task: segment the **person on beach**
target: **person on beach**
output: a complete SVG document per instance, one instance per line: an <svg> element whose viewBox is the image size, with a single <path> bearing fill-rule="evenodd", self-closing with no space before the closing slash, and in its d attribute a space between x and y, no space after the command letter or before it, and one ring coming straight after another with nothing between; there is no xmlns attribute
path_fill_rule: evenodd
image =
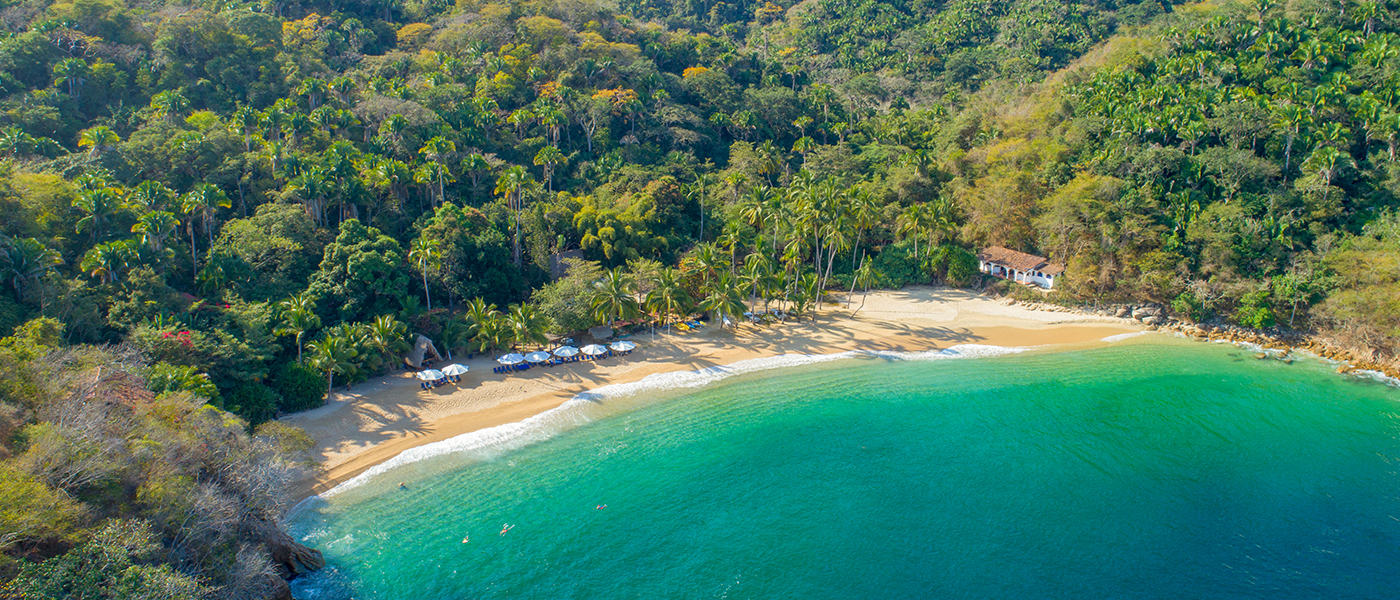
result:
<svg viewBox="0 0 1400 600"><path fill-rule="evenodd" d="M501 536L504 536L509 530L513 529L514 525L503 524L503 528L500 533Z"/></svg>

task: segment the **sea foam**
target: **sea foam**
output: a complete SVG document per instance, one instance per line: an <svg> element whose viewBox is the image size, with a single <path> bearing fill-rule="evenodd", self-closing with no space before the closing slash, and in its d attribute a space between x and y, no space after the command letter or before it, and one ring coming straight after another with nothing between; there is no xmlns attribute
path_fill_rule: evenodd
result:
<svg viewBox="0 0 1400 600"><path fill-rule="evenodd" d="M871 351L850 351L828 354L788 354L743 360L727 365L708 367L696 370L653 374L635 382L606 385L580 393L557 407L520 421L470 432L441 441L411 448L304 502L332 497L362 486L388 471L434 458L453 455L484 461L541 441L595 420L602 412L598 407L608 401L636 395L640 393L702 387L740 374L866 357L903 361L926 361L991 357L1024 352L1027 348L964 344L943 349L918 352Z"/></svg>
<svg viewBox="0 0 1400 600"><path fill-rule="evenodd" d="M1110 343L1114 343L1132 338L1143 336L1152 332L1146 331L1139 331L1137 332L1132 332L1114 335L1103 338L1099 341Z"/></svg>

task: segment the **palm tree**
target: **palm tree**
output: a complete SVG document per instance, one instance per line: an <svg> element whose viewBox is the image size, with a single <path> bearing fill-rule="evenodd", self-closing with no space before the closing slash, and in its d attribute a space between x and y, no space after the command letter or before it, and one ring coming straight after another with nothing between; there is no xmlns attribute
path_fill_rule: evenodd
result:
<svg viewBox="0 0 1400 600"><path fill-rule="evenodd" d="M694 267L702 271L703 277L702 284L708 286L712 276L727 266L715 243L701 243L696 246L694 250L687 259Z"/></svg>
<svg viewBox="0 0 1400 600"><path fill-rule="evenodd" d="M455 143L439 136L431 139L418 151L435 164L438 168L430 170L437 184L437 194L439 202L445 201L444 190L445 181L451 177L450 172L446 167L445 160L456 151Z"/></svg>
<svg viewBox="0 0 1400 600"><path fill-rule="evenodd" d="M131 229L132 232L141 234L142 242L158 253L163 251L165 241L178 230L179 222L173 213L158 210L148 212L141 216Z"/></svg>
<svg viewBox="0 0 1400 600"><path fill-rule="evenodd" d="M89 72L89 66L84 60L76 58L69 58L54 65L53 70L55 78L54 85L66 84L69 96L77 98Z"/></svg>
<svg viewBox="0 0 1400 600"><path fill-rule="evenodd" d="M339 335L329 332L326 337L308 344L308 349L311 350L310 364L313 368L326 374L328 395L332 392L335 374L350 375L358 371L358 364L354 361L359 355L359 351L355 346L353 338L343 332Z"/></svg>
<svg viewBox="0 0 1400 600"><path fill-rule="evenodd" d="M150 106L153 116L169 121L174 122L189 105L189 101L177 91L167 90L154 95L150 101Z"/></svg>
<svg viewBox="0 0 1400 600"><path fill-rule="evenodd" d="M432 310L428 284L428 271L436 271L442 267L442 257L440 240L431 240L420 237L412 243L408 256L409 261L413 263L422 275L425 297L428 311Z"/></svg>
<svg viewBox="0 0 1400 600"><path fill-rule="evenodd" d="M213 244L213 221L218 208L231 208L231 202L220 188L211 184L201 183L196 185L181 198L181 213L191 216L188 225L191 244L191 251L192 267L197 267L197 252L194 234L194 217L199 216L208 237L210 248Z"/></svg>
<svg viewBox="0 0 1400 600"><path fill-rule="evenodd" d="M661 318L663 328L667 327L669 332L669 316L684 314L688 312L692 302L689 293L681 283L675 269L667 267L660 270L654 281L654 288L646 295L645 306L648 311L658 314Z"/></svg>
<svg viewBox="0 0 1400 600"><path fill-rule="evenodd" d="M897 219L897 233L907 238L914 238L914 260L918 261L918 238L926 231L928 224L928 214L923 204L915 204L905 208Z"/></svg>
<svg viewBox="0 0 1400 600"><path fill-rule="evenodd" d="M128 254L125 247L119 243L105 243L96 245L86 253L80 265L83 272L98 278L103 283L112 283L116 281L120 272L127 264Z"/></svg>
<svg viewBox="0 0 1400 600"><path fill-rule="evenodd" d="M88 147L90 156L99 156L103 150L116 146L121 140L117 133L105 126L95 126L82 131L78 144L79 148Z"/></svg>
<svg viewBox="0 0 1400 600"><path fill-rule="evenodd" d="M277 303L282 323L274 331L274 335L295 335L298 351L297 363L302 363L302 340L305 333L320 326L320 319L314 312L316 305L313 297L307 291Z"/></svg>
<svg viewBox="0 0 1400 600"><path fill-rule="evenodd" d="M75 231L80 232L87 228L91 231L92 239L95 243L102 234L108 221L120 211L121 205L119 192L116 188L100 187L101 188L81 191L71 204L87 215L77 221Z"/></svg>
<svg viewBox="0 0 1400 600"><path fill-rule="evenodd" d="M736 278L730 276L727 271L722 271L711 285L703 286L707 294L706 298L702 300L700 305L702 309L710 312L720 319L721 325L726 320L733 322L737 326L737 316L743 313L748 308L744 302L744 284Z"/></svg>
<svg viewBox="0 0 1400 600"><path fill-rule="evenodd" d="M852 289L847 299L847 307L849 307L849 300L856 287L863 288L863 292L861 305L852 314L859 311L864 305L869 289L875 282L875 276L872 268L868 260L862 260L860 267L855 271L852 283Z"/></svg>
<svg viewBox="0 0 1400 600"><path fill-rule="evenodd" d="M9 277L19 297L23 299L28 284L38 279L64 262L60 254L56 251L48 248L34 238L7 238L0 234L0 258L3 258L6 266L4 273Z"/></svg>
<svg viewBox="0 0 1400 600"><path fill-rule="evenodd" d="M366 338L367 346L377 351L383 357L401 352L407 349L407 325L398 321L391 315L379 315L368 326Z"/></svg>
<svg viewBox="0 0 1400 600"><path fill-rule="evenodd" d="M621 267L617 267L606 273L603 280L596 282L591 302L596 318L610 326L619 319L635 317L639 314L639 306L635 296L637 288L635 280Z"/></svg>
<svg viewBox="0 0 1400 600"><path fill-rule="evenodd" d="M522 345L530 343L543 344L547 342L546 330L548 326L547 318L534 305L526 304L518 304L510 307L505 320L510 334L510 339L517 345Z"/></svg>
<svg viewBox="0 0 1400 600"><path fill-rule="evenodd" d="M557 165L568 163L568 159L556 146L546 146L537 153L533 161L535 165L543 167L544 176L548 183L549 191L552 192L552 176Z"/></svg>
<svg viewBox="0 0 1400 600"><path fill-rule="evenodd" d="M475 337L478 332L485 323L494 318L499 314L494 304L487 304L481 297L477 297L467 303L467 310L463 316L469 329L468 334L469 337Z"/></svg>
<svg viewBox="0 0 1400 600"><path fill-rule="evenodd" d="M491 167L485 156L479 153L472 153L461 161L460 167L471 179L473 194L475 194L480 184L481 175L488 173Z"/></svg>
<svg viewBox="0 0 1400 600"><path fill-rule="evenodd" d="M515 214L515 221L513 245L513 262L518 269L521 265L520 238L520 217L523 206L523 194L534 182L532 177L523 166L514 165L499 174L494 191L495 194L506 196L509 207Z"/></svg>
<svg viewBox="0 0 1400 600"><path fill-rule="evenodd" d="M175 193L159 181L143 181L127 193L127 206L138 208L145 212L166 210L175 201Z"/></svg>
<svg viewBox="0 0 1400 600"><path fill-rule="evenodd" d="M1351 158L1334 147L1330 146L1320 146L1303 162L1303 169L1317 172L1319 176L1323 178L1324 188L1323 202L1325 203L1330 192L1332 181L1342 168L1351 164Z"/></svg>

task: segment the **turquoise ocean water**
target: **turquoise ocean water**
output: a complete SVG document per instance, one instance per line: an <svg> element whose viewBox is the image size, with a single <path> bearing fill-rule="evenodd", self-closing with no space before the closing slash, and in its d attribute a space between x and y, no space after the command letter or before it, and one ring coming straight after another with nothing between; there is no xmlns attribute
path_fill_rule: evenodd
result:
<svg viewBox="0 0 1400 600"><path fill-rule="evenodd" d="M298 599L582 598L1396 598L1400 586L1400 388L1333 373L1321 360L1259 361L1246 349L1150 336L1082 350L998 354L990 349L964 348L962 361L924 355L902 359L851 358L736 374L702 387L686 387L726 373L661 378L644 385L611 388L521 425L500 428L420 451L326 499L307 502L292 518L293 530L328 557L329 569L293 584Z"/></svg>

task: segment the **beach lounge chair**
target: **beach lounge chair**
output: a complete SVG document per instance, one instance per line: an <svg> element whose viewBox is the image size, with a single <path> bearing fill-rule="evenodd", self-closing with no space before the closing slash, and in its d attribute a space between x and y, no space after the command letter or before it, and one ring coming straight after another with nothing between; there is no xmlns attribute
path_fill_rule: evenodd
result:
<svg viewBox="0 0 1400 600"><path fill-rule="evenodd" d="M690 327L684 323L675 323L674 326L677 329L683 332L687 332L692 331Z"/></svg>

